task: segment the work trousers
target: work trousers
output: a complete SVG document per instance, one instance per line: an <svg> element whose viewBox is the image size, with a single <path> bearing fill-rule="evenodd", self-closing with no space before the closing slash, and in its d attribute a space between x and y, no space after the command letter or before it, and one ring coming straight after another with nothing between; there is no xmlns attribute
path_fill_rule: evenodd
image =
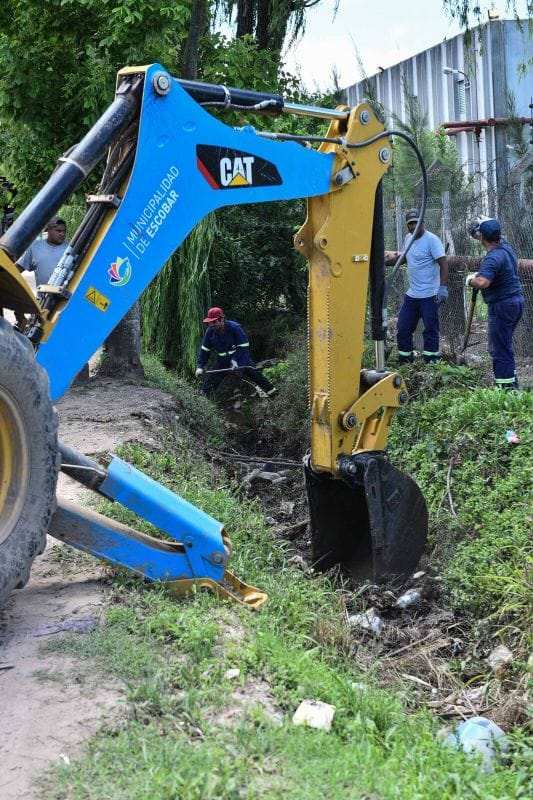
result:
<svg viewBox="0 0 533 800"><path fill-rule="evenodd" d="M397 342L399 359L400 363L412 362L414 358L413 343L413 334L421 317L424 325L423 338L424 345L423 356L426 362L436 361L440 357L439 348L439 321L438 310L439 306L436 296L425 298L414 298L406 294L398 317L397 328Z"/></svg>
<svg viewBox="0 0 533 800"><path fill-rule="evenodd" d="M524 308L524 297L519 295L501 301L488 304L488 318L489 352L493 361L493 368L496 385L502 388L518 388L513 347L513 334L522 316Z"/></svg>
<svg viewBox="0 0 533 800"><path fill-rule="evenodd" d="M258 370L252 366L246 366L238 369L231 373L223 372L206 375L203 385L203 393L210 394L215 391L227 375L234 374L241 378L245 378L249 381L256 385L268 394L274 394L275 388L272 383ZM217 365L215 369L225 368Z"/></svg>

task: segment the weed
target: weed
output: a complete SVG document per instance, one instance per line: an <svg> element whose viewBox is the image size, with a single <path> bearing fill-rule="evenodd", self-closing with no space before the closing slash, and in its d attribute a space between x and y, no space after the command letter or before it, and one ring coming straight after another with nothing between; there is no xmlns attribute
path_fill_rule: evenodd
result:
<svg viewBox="0 0 533 800"><path fill-rule="evenodd" d="M150 384L170 394L176 398L179 410L178 415L180 424L193 434L200 434L206 439L208 444L215 446L222 446L224 442L224 424L217 406L201 393L200 386L193 387L176 373L166 369L154 355L144 354L142 360L146 378Z"/></svg>

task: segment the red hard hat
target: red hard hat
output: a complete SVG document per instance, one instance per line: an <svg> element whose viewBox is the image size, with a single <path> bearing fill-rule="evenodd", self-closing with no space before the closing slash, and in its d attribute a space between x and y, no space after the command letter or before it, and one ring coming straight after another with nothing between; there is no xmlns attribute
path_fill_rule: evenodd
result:
<svg viewBox="0 0 533 800"><path fill-rule="evenodd" d="M203 321L205 323L212 323L223 318L224 316L224 312L222 308L218 307L214 307L209 309L206 317Z"/></svg>

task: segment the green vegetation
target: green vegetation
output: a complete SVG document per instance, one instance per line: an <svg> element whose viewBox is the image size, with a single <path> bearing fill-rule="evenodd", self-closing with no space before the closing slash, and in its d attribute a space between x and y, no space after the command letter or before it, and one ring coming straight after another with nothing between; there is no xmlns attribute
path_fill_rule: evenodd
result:
<svg viewBox="0 0 533 800"><path fill-rule="evenodd" d="M142 360L145 376L148 383L172 395L177 400L177 412L173 424L181 430L183 435L189 440L191 436L201 437L203 445L221 446L224 441L224 421L220 411L217 406L201 393L199 385L192 386L177 374L165 369L159 360L150 354L143 354Z"/></svg>
<svg viewBox="0 0 533 800"><path fill-rule="evenodd" d="M416 400L400 412L392 431L390 449L393 460L417 480L427 500L431 516L435 566L443 569L452 602L457 608L467 609L478 615L492 615L496 620L511 621L523 627L531 613L531 579L529 574L532 465L529 455L533 436L533 398L530 392L505 392L477 385L479 380L474 369L437 365L423 374L423 384L414 389ZM519 446L508 444L505 434L507 430L514 430L521 439Z"/></svg>
<svg viewBox="0 0 533 800"><path fill-rule="evenodd" d="M394 463L414 477L426 497L431 517L430 558L432 568L443 573L450 601L456 609L479 615L490 615L495 624L514 624L524 631L531 616L530 532L532 464L529 456L533 434L533 398L530 392L503 392L482 386L482 372L471 368L454 366L444 362L431 366L418 365L403 369L411 397L410 403L398 412L391 430L389 452ZM307 361L303 339L289 357L267 373L276 383L279 393L272 404L273 410L258 408L256 418L262 439L271 442L273 456L283 451L300 457L307 447L307 399L306 395ZM505 438L506 430L514 430L520 437L520 445L510 445Z"/></svg>
<svg viewBox="0 0 533 800"><path fill-rule="evenodd" d="M522 741L517 735L512 763L486 776L475 761L444 746L436 735L439 724L424 711L410 708L410 696L377 689L358 666L343 617L342 596L325 577L310 576L288 564L283 545L272 540L256 503L237 498L233 486L220 474L213 479L211 468L192 454L190 445L180 438L169 441L167 452L153 454L138 446L126 446L121 455L225 523L235 546L232 565L236 572L269 592L269 606L255 615L200 592L181 601L171 597L161 588L142 587L138 580L123 575L114 581L114 596L104 627L86 636L71 635L52 646L95 660L96 667L122 678L127 684L132 717L93 739L88 754L76 763L58 768L48 777L47 800L146 800L201 800L276 799L307 800L377 797L383 800L484 798L502 800L527 796L527 772ZM293 727L290 719L299 702L309 697L337 706L331 733ZM110 504L105 510L128 522L128 516ZM228 679L226 671L240 669L238 679Z"/></svg>

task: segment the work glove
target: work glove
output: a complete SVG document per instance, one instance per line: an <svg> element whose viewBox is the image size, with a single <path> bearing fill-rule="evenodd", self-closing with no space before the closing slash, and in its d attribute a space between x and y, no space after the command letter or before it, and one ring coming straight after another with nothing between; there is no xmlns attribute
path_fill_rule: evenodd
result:
<svg viewBox="0 0 533 800"><path fill-rule="evenodd" d="M235 370L239 368L239 366L236 360L234 359L232 359L230 363L231 363L231 366L232 370Z"/></svg>
<svg viewBox="0 0 533 800"><path fill-rule="evenodd" d="M468 273L466 277L465 284L467 288L473 288L470 283L471 279L477 276L478 272L470 272L472 273Z"/></svg>
<svg viewBox="0 0 533 800"><path fill-rule="evenodd" d="M445 302L448 298L448 287L445 285L440 285L437 294L437 301L439 305Z"/></svg>
<svg viewBox="0 0 533 800"><path fill-rule="evenodd" d="M195 376L197 377L201 376L204 372L204 369L200 367L198 367L197 369L196 367Z"/></svg>

